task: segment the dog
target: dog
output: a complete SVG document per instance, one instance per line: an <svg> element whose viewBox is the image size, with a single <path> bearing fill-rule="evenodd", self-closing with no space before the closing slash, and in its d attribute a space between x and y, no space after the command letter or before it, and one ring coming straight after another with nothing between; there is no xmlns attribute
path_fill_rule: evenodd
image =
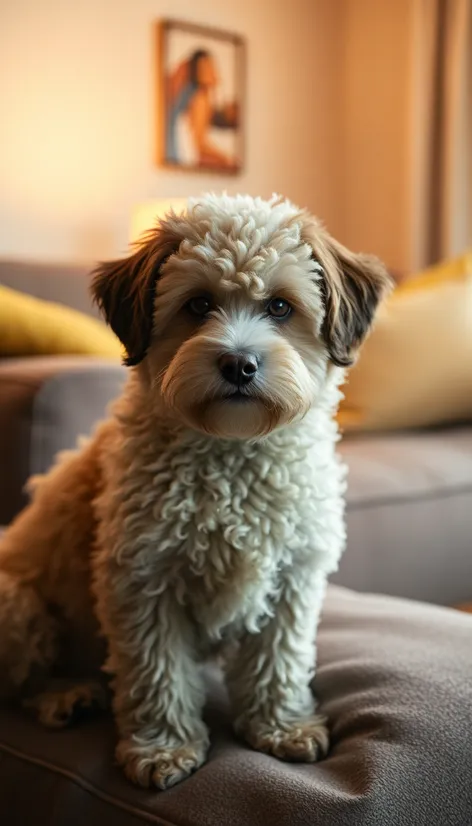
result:
<svg viewBox="0 0 472 826"><path fill-rule="evenodd" d="M66 726L79 708L107 705L107 686L93 680L54 692L47 683L69 651L76 666L85 652L89 668L109 674L118 739L116 757L129 779L140 786L167 789L204 764L210 744L202 716L204 697L202 662L220 651L237 733L254 748L284 760L315 762L328 751L328 731L313 694L316 633L328 575L336 569L345 544L344 509L345 471L335 451L338 434L335 418L342 383L372 323L377 305L390 288L388 273L376 258L352 253L332 238L318 220L286 200L209 195L189 202L184 214L168 213L126 259L99 264L93 275L91 291L105 318L124 346L129 373L125 390L87 442L60 456L49 473L31 480L31 502L6 531L0 549L0 687L4 697L19 697L47 726Z"/></svg>

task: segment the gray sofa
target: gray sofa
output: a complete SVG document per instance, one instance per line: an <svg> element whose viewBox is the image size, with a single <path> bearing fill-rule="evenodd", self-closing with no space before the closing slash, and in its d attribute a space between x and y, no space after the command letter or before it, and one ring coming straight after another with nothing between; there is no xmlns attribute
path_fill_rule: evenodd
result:
<svg viewBox="0 0 472 826"><path fill-rule="evenodd" d="M347 502L348 548L333 582L359 590L378 592L449 605L472 599L472 424L414 432L348 437L341 442L340 449L349 467L349 485ZM56 357L52 358L25 358L0 361L0 524L6 524L26 501L22 489L29 474L45 472L58 450L73 446L78 434L86 434L94 422L103 415L109 401L120 391L126 372L120 365L93 358ZM45 299L54 300L96 315L88 294L88 268L74 265L53 265L0 261L0 283Z"/></svg>
<svg viewBox="0 0 472 826"><path fill-rule="evenodd" d="M373 436L346 437L339 447L349 467L349 484L347 500L348 547L333 581L358 590L378 592L450 605L472 599L472 425L433 430ZM94 421L103 416L108 402L117 395L127 373L121 365L87 357L47 357L0 360L0 525L9 522L26 501L23 486L30 474L44 472L50 465L56 452L74 445L77 435L88 433Z"/></svg>
<svg viewBox="0 0 472 826"><path fill-rule="evenodd" d="M214 739L209 763L190 780L164 794L147 793L128 786L112 763L112 721L102 719L56 735L40 730L34 722L11 710L0 710L0 822L7 824L68 826L73 823L129 825L141 822L195 826L229 824L319 824L323 826L421 826L471 826L472 814L472 616L399 598L404 597L449 605L472 599L472 426L462 426L427 431L346 438L340 446L350 470L347 507L348 548L329 592L320 630L316 690L332 729L332 748L327 760L316 766L291 766L255 753L233 740L226 698L218 673L208 671L209 700L207 713ZM87 432L122 386L126 372L120 365L86 357L8 359L0 362L0 524L7 524L25 503L23 485L29 475L47 470L56 451L73 445L78 434ZM0 262L0 283L92 312L87 295L86 268ZM398 598L354 593L349 589L393 595Z"/></svg>

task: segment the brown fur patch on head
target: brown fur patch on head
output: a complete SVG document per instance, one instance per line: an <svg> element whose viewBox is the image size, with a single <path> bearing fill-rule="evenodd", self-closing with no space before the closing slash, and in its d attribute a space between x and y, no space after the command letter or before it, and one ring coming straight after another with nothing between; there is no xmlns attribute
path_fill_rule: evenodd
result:
<svg viewBox="0 0 472 826"><path fill-rule="evenodd" d="M322 334L328 348L331 361L338 366L347 367L354 363L356 352L370 329L377 306L392 288L392 281L383 263L374 256L353 253L330 236L328 232L314 219L305 214L302 221L302 239L312 247L314 256L322 268L320 283L325 310L322 328Z"/></svg>
<svg viewBox="0 0 472 826"><path fill-rule="evenodd" d="M127 354L125 361L126 366L134 366L141 362L149 347L153 324L155 289L160 268L170 255L177 251L182 238L171 230L168 224L163 223L159 226L149 231L137 245L134 253L124 258L99 264L94 271L91 287L92 296L109 325L126 348Z"/></svg>

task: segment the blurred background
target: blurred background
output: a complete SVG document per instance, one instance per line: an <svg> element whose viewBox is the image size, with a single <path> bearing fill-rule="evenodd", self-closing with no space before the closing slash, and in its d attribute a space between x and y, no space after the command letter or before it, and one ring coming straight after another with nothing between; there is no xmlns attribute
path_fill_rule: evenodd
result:
<svg viewBox="0 0 472 826"><path fill-rule="evenodd" d="M265 196L280 192L320 216L332 234L353 250L375 253L384 260L399 286L384 306L348 380L338 419L344 435L340 448L350 470L347 500L348 546L337 581L351 587L454 605L472 601L472 14L471 0L198 0L0 0L0 525L8 523L27 501L23 488L29 474L47 471L57 450L73 446L78 434L87 433L125 381L121 345L100 320L89 296L90 270L96 260L126 254L129 242L171 205L209 189ZM187 129L192 100L205 108L219 71L222 91L206 135ZM158 76L159 23L169 18L186 23L185 29L168 26L166 72ZM243 43L246 51L245 94L238 98L230 61ZM166 134L163 101L164 92L172 102L174 120ZM158 137L167 134L167 167L157 161ZM208 27L235 35L214 45ZM242 128L245 140L243 157L234 131ZM187 158L187 169L175 162Z"/></svg>
<svg viewBox="0 0 472 826"><path fill-rule="evenodd" d="M349 471L346 498L347 548L332 582L356 590L472 610L472 0L0 0L0 534L28 502L27 478L49 471L58 451L75 446L78 436L89 433L128 380L121 344L101 319L89 296L90 271L95 261L125 255L131 241L172 205L207 190L284 195L321 217L331 234L351 248L381 257L397 282L344 385L338 423L342 436L338 451ZM249 754L245 775L243 751L234 759L219 733L214 764L203 770L202 809L193 778L178 822L293 822L312 822L471 824L470 789L470 683L464 628L452 615L388 600L364 600L347 592L337 597L326 614L327 633L320 647L326 693L335 692L325 708L333 724L333 759L303 786L291 767L283 783L264 755L258 770ZM109 736L89 725L68 737L43 735L9 713L0 719L0 808L4 824L136 823L141 811L146 821L179 809L178 797L127 799L111 773ZM221 88L207 133L188 128L190 110L201 113L218 83ZM231 68L235 49L246 49L245 94L239 98ZM169 31L165 72L157 73L163 42L157 26L170 18L188 25ZM233 35L215 45L207 27ZM219 793L224 816L211 818ZM225 724L219 697L214 719ZM158 145L166 134L166 167ZM244 131L243 156L234 131Z"/></svg>
<svg viewBox="0 0 472 826"><path fill-rule="evenodd" d="M346 245L378 253L395 273L406 273L466 249L472 238L472 28L469 0L267 0L134 0L2 0L0 11L0 99L2 116L0 166L0 256L22 258L90 261L125 250L134 208L149 199L167 200L214 188L268 196L276 191L313 210ZM156 100L154 23L168 16L237 33L247 41L247 65L245 110L246 150L244 169L239 176L160 169L155 160Z"/></svg>

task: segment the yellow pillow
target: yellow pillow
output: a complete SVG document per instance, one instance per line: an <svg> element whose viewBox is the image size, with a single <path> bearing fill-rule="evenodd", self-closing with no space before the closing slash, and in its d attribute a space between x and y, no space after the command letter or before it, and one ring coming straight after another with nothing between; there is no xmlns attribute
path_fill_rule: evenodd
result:
<svg viewBox="0 0 472 826"><path fill-rule="evenodd" d="M359 362L351 371L344 389L345 399L341 406L339 417L341 426L347 430L374 430L424 426L463 420L472 419L472 251L454 260L429 269L401 285L380 310L374 330L362 349Z"/></svg>
<svg viewBox="0 0 472 826"><path fill-rule="evenodd" d="M35 298L0 285L0 356L9 356L64 354L86 354L119 359L122 353L121 345L116 337L100 321L67 307Z"/></svg>

